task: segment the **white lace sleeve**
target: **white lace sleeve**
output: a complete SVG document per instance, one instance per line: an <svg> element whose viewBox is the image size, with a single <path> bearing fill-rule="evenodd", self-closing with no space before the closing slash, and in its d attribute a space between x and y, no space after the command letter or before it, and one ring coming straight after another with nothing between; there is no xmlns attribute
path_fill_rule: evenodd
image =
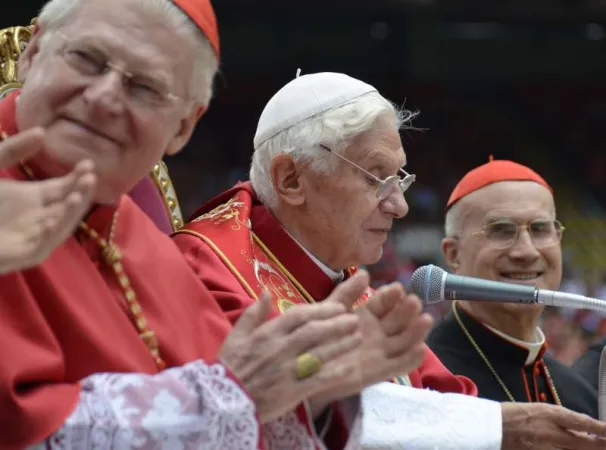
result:
<svg viewBox="0 0 606 450"><path fill-rule="evenodd" d="M234 379L228 377L225 367L219 364L208 365L200 360L181 367L169 369L156 375L132 374L95 374L83 380L80 398L73 412L60 429L44 443L37 445L34 449L73 450L93 449L98 450L112 449L123 450L129 449L180 450L198 449L219 450L252 450L258 448L260 428L255 413L255 405Z"/></svg>
<svg viewBox="0 0 606 450"><path fill-rule="evenodd" d="M502 440L502 417L500 404L492 401L458 394L443 394L438 392L388 383L381 383L364 390L362 394L364 411L362 443L365 450L396 450L400 449L413 450L500 450Z"/></svg>

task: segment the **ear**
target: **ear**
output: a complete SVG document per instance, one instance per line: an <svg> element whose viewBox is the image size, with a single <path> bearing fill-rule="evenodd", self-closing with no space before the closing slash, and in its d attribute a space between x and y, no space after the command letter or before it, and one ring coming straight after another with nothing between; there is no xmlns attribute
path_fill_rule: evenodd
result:
<svg viewBox="0 0 606 450"><path fill-rule="evenodd" d="M20 55L18 62L18 78L19 82L23 83L37 56L38 56L40 48L40 39L44 32L41 28L35 29L33 34L25 48Z"/></svg>
<svg viewBox="0 0 606 450"><path fill-rule="evenodd" d="M173 137L169 143L166 155L173 155L181 151L190 139L199 119L203 115L206 110L206 106L198 104L193 107L191 112L186 117L182 119L177 134Z"/></svg>
<svg viewBox="0 0 606 450"><path fill-rule="evenodd" d="M272 161L270 171L272 182L277 195L288 204L295 206L299 206L305 202L305 191L300 179L300 175L299 168L296 163L290 155L282 154L275 157Z"/></svg>
<svg viewBox="0 0 606 450"><path fill-rule="evenodd" d="M447 237L442 240L441 245L443 254L446 262L448 266L452 272L457 273L460 266L459 255L459 245L460 243L458 239L453 237Z"/></svg>

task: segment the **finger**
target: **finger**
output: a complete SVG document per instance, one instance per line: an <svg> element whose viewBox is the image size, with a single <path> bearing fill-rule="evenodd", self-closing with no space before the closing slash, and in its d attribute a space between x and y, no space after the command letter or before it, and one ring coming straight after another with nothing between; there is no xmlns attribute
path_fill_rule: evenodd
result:
<svg viewBox="0 0 606 450"><path fill-rule="evenodd" d="M6 168L15 164L32 156L43 148L44 144L44 130L40 128L33 128L17 134L5 140L0 143L0 168Z"/></svg>
<svg viewBox="0 0 606 450"><path fill-rule="evenodd" d="M596 435L602 437L606 437L606 423L598 421L586 415L570 411L564 408L559 408L555 415L554 422L562 428L577 432L584 432Z"/></svg>
<svg viewBox="0 0 606 450"><path fill-rule="evenodd" d="M335 342L325 344L318 348L310 351L311 354L318 357L322 362L322 366L319 372L318 372L308 379L300 380L300 387L304 390L309 390L313 395L317 394L320 390L327 390L342 385L347 377L352 375L352 368L350 359L346 355L353 350L356 350L362 342L363 338L361 333L357 332ZM355 385L361 385L361 380L354 380Z"/></svg>
<svg viewBox="0 0 606 450"><path fill-rule="evenodd" d="M306 352L323 343L338 341L346 336L357 332L359 327L359 317L353 314L342 314L338 316L323 320L313 320L298 328L286 338L286 347L290 354L297 355Z"/></svg>
<svg viewBox="0 0 606 450"><path fill-rule="evenodd" d="M576 433L565 429L561 429L553 433L552 443L557 449L576 450L576 449L591 450L604 450L606 442L605 440L595 436L584 433Z"/></svg>
<svg viewBox="0 0 606 450"><path fill-rule="evenodd" d="M316 320L320 321L329 319L342 314L346 313L345 307L341 304L337 303L324 302L319 303L302 305L298 305L290 309L281 316L263 325L261 332L267 335L274 336L282 336L289 335L298 328L303 326L309 322Z"/></svg>
<svg viewBox="0 0 606 450"><path fill-rule="evenodd" d="M398 301L392 310L382 317L380 321L382 330L386 336L390 336L398 334L406 330L415 319L418 318L422 311L421 301L415 295L406 295Z"/></svg>
<svg viewBox="0 0 606 450"><path fill-rule="evenodd" d="M377 317L380 318L387 314L396 306L399 301L405 297L405 293L403 287L400 283L390 283L390 284L380 287L365 305L365 307Z"/></svg>
<svg viewBox="0 0 606 450"><path fill-rule="evenodd" d="M258 300L248 307L239 318L230 334L236 334L248 335L268 320L271 309L271 295L268 291L264 290Z"/></svg>
<svg viewBox="0 0 606 450"><path fill-rule="evenodd" d="M329 364L333 361L353 350L357 349L362 343L363 339L362 332L356 331L331 342L325 343L315 348L309 350L310 353L318 357L322 361L323 365Z"/></svg>
<svg viewBox="0 0 606 450"><path fill-rule="evenodd" d="M385 353L388 358L394 358L405 353L418 344L423 342L427 336L432 326L433 320L429 314L424 313L411 323L409 327L401 333L396 335L390 336L386 338L384 346Z"/></svg>
<svg viewBox="0 0 606 450"><path fill-rule="evenodd" d="M337 286L330 295L323 303L338 303L344 305L349 310L353 308L354 303L360 298L368 286L370 279L368 274L366 271L360 270L351 277L339 284Z"/></svg>
<svg viewBox="0 0 606 450"><path fill-rule="evenodd" d="M92 203L95 181L94 175L90 174L80 183L82 184L75 187L79 190L71 191L65 200L52 203L46 209L45 214L46 218L44 223L46 238L44 243L48 246L52 246L57 245L69 237L90 208Z"/></svg>
<svg viewBox="0 0 606 450"><path fill-rule="evenodd" d="M96 178L93 172L94 167L92 162L88 161L80 161L69 174L61 177L45 180L44 190L42 192L43 203L47 204L65 199L71 192L77 191L81 191L84 197L93 189L96 182Z"/></svg>

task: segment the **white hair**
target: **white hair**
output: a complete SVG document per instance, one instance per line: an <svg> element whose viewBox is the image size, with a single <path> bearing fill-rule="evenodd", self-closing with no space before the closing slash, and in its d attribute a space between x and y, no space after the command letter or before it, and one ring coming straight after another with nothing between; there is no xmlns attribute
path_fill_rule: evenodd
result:
<svg viewBox="0 0 606 450"><path fill-rule="evenodd" d="M194 61L194 66L192 80L192 85L189 90L193 98L204 105L208 105L212 97L213 80L218 70L218 59L208 40L187 15L177 6L168 0L132 0L153 12L163 14L176 33L190 41L195 43L198 56ZM42 8L38 17L38 21L48 33L45 38L67 24L79 7L83 5L86 0L49 0ZM39 45L42 46L44 42L44 37ZM93 1L103 1L101 0L89 0Z"/></svg>
<svg viewBox="0 0 606 450"><path fill-rule="evenodd" d="M461 232L464 219L466 212L465 207L461 205L461 201L458 201L447 210L445 217L444 227L445 237L458 237Z"/></svg>
<svg viewBox="0 0 606 450"><path fill-rule="evenodd" d="M272 210L277 206L277 198L270 172L272 162L275 157L282 154L288 154L296 161L307 161L311 170L327 175L335 171L336 159L318 144L324 144L334 152L342 153L352 142L355 138L371 129L379 117L389 116L393 121L393 126L399 130L409 124L418 113L399 108L376 92L371 92L360 96L350 102L303 121L281 132L259 145L253 153L250 174L251 183L259 199Z"/></svg>

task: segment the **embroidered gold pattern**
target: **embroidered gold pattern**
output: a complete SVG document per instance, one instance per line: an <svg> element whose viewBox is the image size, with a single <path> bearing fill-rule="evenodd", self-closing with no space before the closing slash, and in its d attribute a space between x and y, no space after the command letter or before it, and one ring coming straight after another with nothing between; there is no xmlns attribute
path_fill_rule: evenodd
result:
<svg viewBox="0 0 606 450"><path fill-rule="evenodd" d="M216 207L212 210L194 219L193 222L196 222L204 220L211 220L213 224L218 225L230 220L234 220L235 223L230 227L234 230L239 230L243 225L246 226L246 224L240 220L240 208L245 207L244 203L233 198L230 199L230 200Z"/></svg>

